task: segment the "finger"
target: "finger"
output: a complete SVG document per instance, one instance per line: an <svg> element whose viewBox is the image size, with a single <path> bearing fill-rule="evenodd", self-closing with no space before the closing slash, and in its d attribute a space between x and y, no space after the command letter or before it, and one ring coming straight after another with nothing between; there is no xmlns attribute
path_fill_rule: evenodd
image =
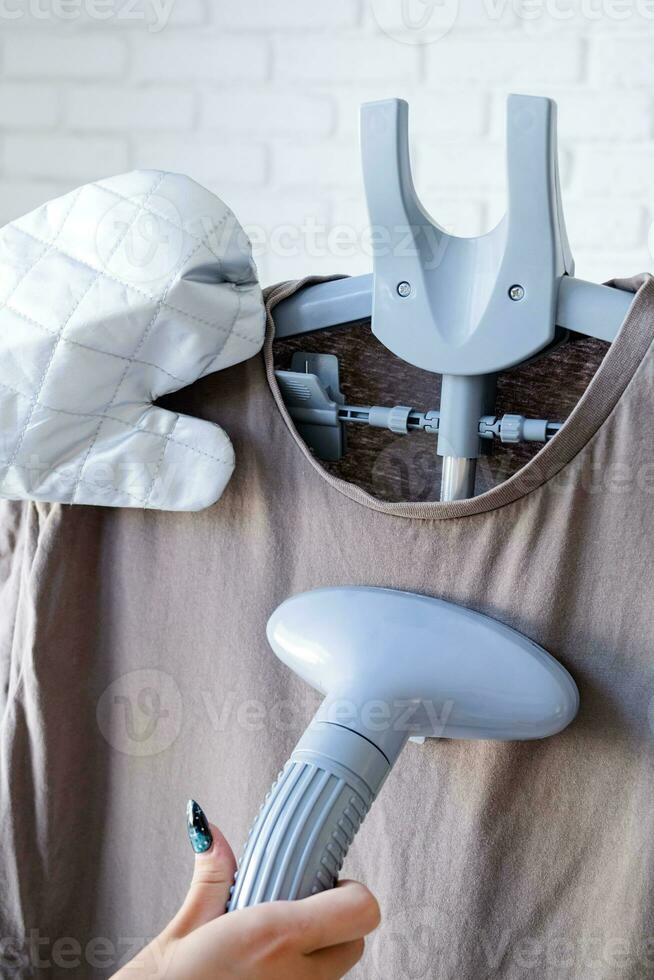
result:
<svg viewBox="0 0 654 980"><path fill-rule="evenodd" d="M236 860L230 846L221 832L215 825L207 823L202 810L190 800L191 825L189 833L196 853L193 878L184 903L170 925L171 933L179 937L190 933L225 913L236 869Z"/></svg>
<svg viewBox="0 0 654 980"><path fill-rule="evenodd" d="M358 939L351 942L316 951L308 956L309 961L316 968L317 974L322 980L336 980L345 976L362 958L365 948L364 939Z"/></svg>
<svg viewBox="0 0 654 980"><path fill-rule="evenodd" d="M309 953L332 946L348 943L366 936L378 927L381 917L378 903L370 891L360 883L348 881L342 881L333 889L297 902L289 903L289 914L295 916L302 933L302 947L305 953Z"/></svg>

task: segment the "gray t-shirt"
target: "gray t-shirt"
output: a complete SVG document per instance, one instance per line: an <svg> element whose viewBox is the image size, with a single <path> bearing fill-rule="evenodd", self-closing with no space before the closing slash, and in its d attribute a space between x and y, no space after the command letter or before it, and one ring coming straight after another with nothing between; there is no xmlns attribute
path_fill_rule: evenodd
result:
<svg viewBox="0 0 654 980"><path fill-rule="evenodd" d="M374 980L518 979L641 980L654 972L654 700L654 425L654 281L645 277L624 326L561 432L513 477L472 500L449 503L384 503L327 473L298 439L275 386L270 339L264 356L203 380L183 395L185 410L216 420L230 433L237 453L236 474L217 506L194 515L3 503L0 524L0 937L17 940L0 947L1 976L106 977L166 923L184 896L193 861L183 827L186 798L195 797L238 849L267 790L321 699L274 657L264 637L267 617L289 595L319 586L347 584L385 586L436 595L493 616L539 642L569 669L581 692L580 716L564 733L539 743L432 742L407 746L353 845L343 871L368 883L380 900L384 920L353 976ZM268 293L269 308L294 285Z"/></svg>

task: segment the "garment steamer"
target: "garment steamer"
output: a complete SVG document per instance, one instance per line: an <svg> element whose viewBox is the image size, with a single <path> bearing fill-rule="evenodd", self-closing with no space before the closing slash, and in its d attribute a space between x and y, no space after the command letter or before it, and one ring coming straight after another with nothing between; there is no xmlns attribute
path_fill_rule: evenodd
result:
<svg viewBox="0 0 654 980"><path fill-rule="evenodd" d="M553 438L560 425L547 421L493 416L496 373L545 352L571 329L611 341L632 302L630 294L572 278L573 264L564 224L557 165L555 104L549 99L510 96L507 117L508 207L504 220L489 234L468 240L449 235L429 217L417 198L411 177L408 143L408 106L396 99L363 106L361 131L365 185L372 227L386 229L390 246L375 255L373 275L314 285L281 303L275 314L276 336L292 336L370 317L376 338L403 360L443 376L439 412L417 413L411 408L345 406L331 355L296 353L295 371L275 372L288 409L317 455L337 460L343 449L345 422L383 425L398 433L423 428L438 435L437 451L443 458L442 501L472 497L481 438L496 435L507 441ZM578 713L579 694L570 674L542 648L514 630L490 618L435 598L385 589L344 587L299 594L280 605L268 623L268 639L277 656L326 697L264 802L245 847L229 905L230 911L277 899L299 899L333 887L355 835L409 738L541 739L562 731Z"/></svg>
<svg viewBox="0 0 654 980"><path fill-rule="evenodd" d="M579 701L576 685L566 670L542 648L514 630L490 618L439 599L387 589L344 587L321 589L291 597L274 612L268 623L268 638L276 655L310 684L327 696L264 802L245 847L229 905L231 911L267 901L304 898L333 886L355 835L409 737L509 740L545 738L562 730L576 717Z"/></svg>

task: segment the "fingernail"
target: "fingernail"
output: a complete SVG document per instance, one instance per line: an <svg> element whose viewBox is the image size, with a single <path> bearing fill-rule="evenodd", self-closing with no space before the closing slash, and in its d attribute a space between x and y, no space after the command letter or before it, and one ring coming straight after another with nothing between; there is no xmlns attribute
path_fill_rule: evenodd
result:
<svg viewBox="0 0 654 980"><path fill-rule="evenodd" d="M197 802L191 799L187 805L187 826L189 838L192 846L195 853L204 853L213 845L213 838L204 812Z"/></svg>

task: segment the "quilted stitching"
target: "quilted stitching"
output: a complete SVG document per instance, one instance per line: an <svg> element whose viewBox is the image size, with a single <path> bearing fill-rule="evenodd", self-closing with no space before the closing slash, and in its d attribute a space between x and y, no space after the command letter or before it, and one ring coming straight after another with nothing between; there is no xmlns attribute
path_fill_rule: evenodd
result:
<svg viewBox="0 0 654 980"><path fill-rule="evenodd" d="M162 306L174 313L211 328L222 331L227 329L221 323L212 321L175 306L165 301ZM138 288L134 284L122 281L106 272L102 273L104 279L117 283L126 289L145 299L156 302L157 298ZM87 261L75 256L58 246L57 249L58 253L74 262L95 272L99 271ZM47 245L47 242L22 228L11 225L7 227L14 228L22 234L37 242ZM232 332L248 343L254 346L259 342L254 338L238 331L234 328ZM7 308L12 309L19 316L26 316L21 311L15 310L10 304L6 303ZM45 325L43 329L48 329Z"/></svg>
<svg viewBox="0 0 654 980"><path fill-rule="evenodd" d="M150 436L158 441L169 442L182 447L199 456L203 456L217 463L224 463L229 457L229 452L217 455L173 438L171 433L162 435L114 416L107 413L99 414L95 413L76 412L69 410L55 409L42 403L40 407L46 410L49 414L76 417L86 419L99 419L112 422L124 427L133 432ZM173 429L181 416L169 413L173 418ZM28 398L20 392L15 392L23 397ZM9 388L5 384L2 388Z"/></svg>
<svg viewBox="0 0 654 980"><path fill-rule="evenodd" d="M219 200L185 176L142 171L87 185L0 230L0 253L19 274L0 302L0 425L11 448L0 456L0 497L183 510L199 509L218 499L233 470L234 456L230 441L219 426L152 407L152 398L254 355L263 345L264 309L249 246L232 212Z"/></svg>
<svg viewBox="0 0 654 980"><path fill-rule="evenodd" d="M196 235L189 229L185 229L173 221L170 217L163 214L159 211L148 206L148 201L143 206L143 210L154 217L169 224L177 230L188 235L193 238L200 244L202 244L209 249L220 264L222 257L210 248L207 240ZM123 195L96 182L92 186L96 187L111 195L118 200L130 203L128 198ZM227 219L228 213L226 210L223 221ZM212 235L219 229L213 228Z"/></svg>
<svg viewBox="0 0 654 980"><path fill-rule="evenodd" d="M121 237L117 241L109 255L109 262L111 260L133 228L141 214L146 208L147 203L163 181L165 174L161 174L154 182L147 194L145 203L140 205L133 218ZM94 435L82 460L80 468L71 496L71 502L76 503L76 496L80 486L80 481L84 475L84 468L91 454L100 434L102 426L101 419ZM130 367L129 361L118 379L112 396L106 408L111 408ZM147 333L157 319L160 309L160 303L158 303L155 313L145 333ZM81 303L94 284L95 280L93 280L79 302ZM170 288L174 277L172 273L166 287L166 295ZM142 337L133 356L135 357L144 342ZM150 493L142 502L145 506ZM63 330L72 317L72 313L63 328ZM97 273L96 278L101 275L101 273Z"/></svg>

